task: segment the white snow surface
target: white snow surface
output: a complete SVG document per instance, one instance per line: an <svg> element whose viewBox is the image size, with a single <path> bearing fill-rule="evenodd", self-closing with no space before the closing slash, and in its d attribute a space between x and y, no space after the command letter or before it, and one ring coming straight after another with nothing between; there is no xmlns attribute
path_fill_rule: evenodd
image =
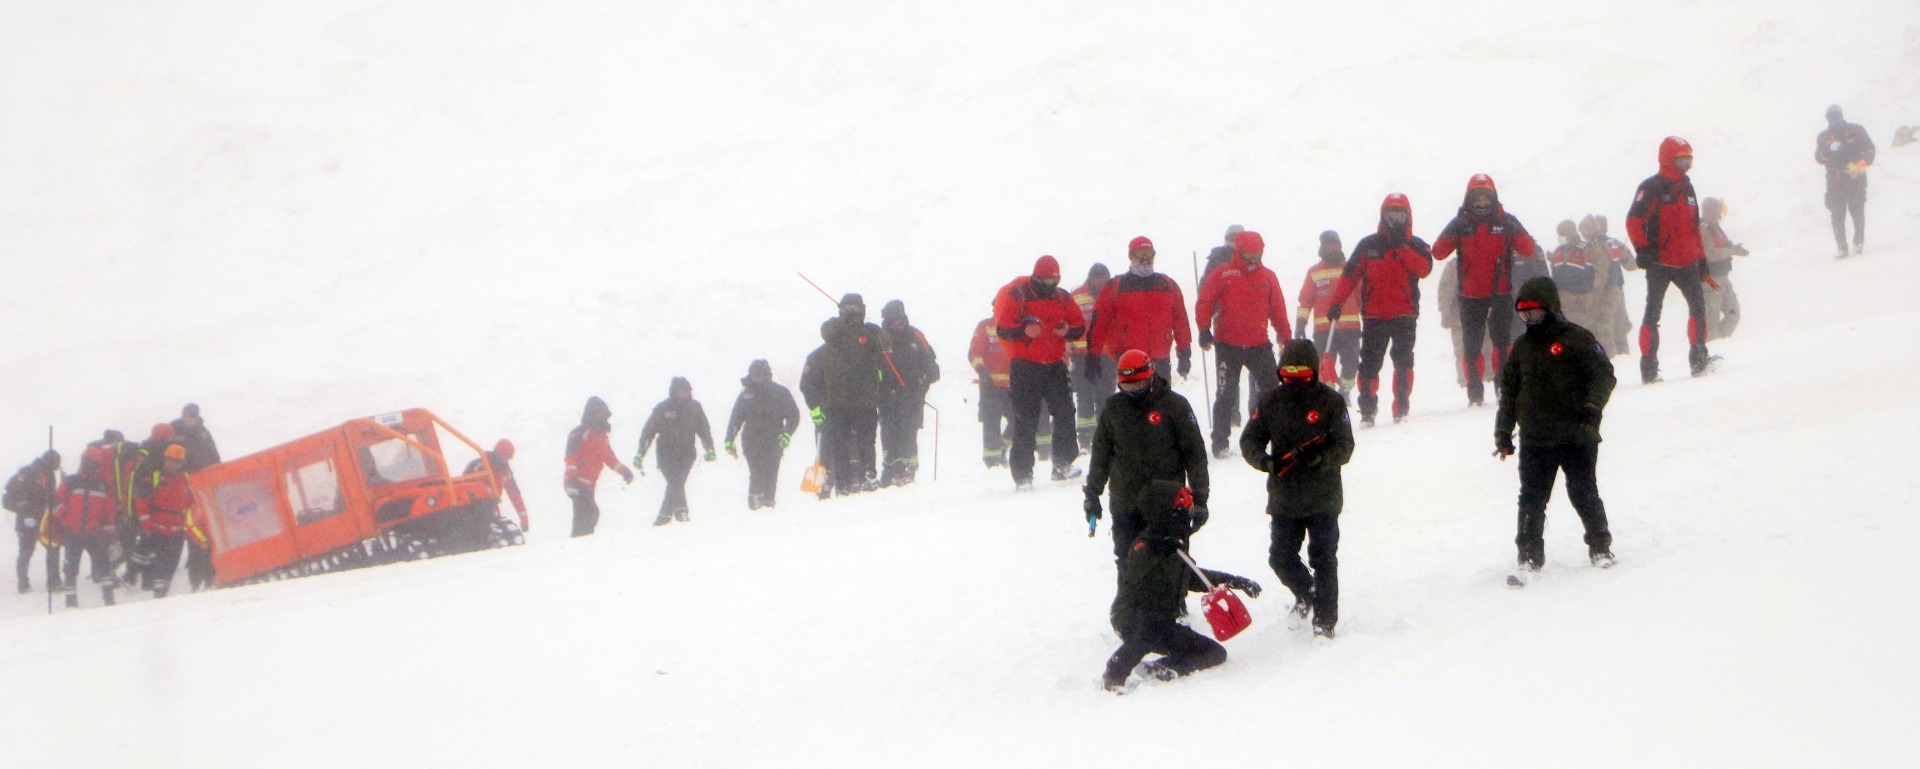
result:
<svg viewBox="0 0 1920 769"><path fill-rule="evenodd" d="M969 2L485 3L430 1L0 3L1 455L11 468L38 453L47 423L69 458L107 426L138 436L195 400L230 458L363 415L426 405L478 439L511 436L535 521L527 547L45 616L42 594L0 599L0 722L8 767L661 766L1910 766L1920 752L1914 456L1920 149L1889 147L1893 126L1920 121L1920 2L1332 3ZM1754 251L1734 272L1747 316L1714 376L1686 378L1682 302L1668 299L1664 384L1639 386L1632 356L1620 357L1599 474L1621 565L1592 570L1563 495L1549 509L1548 568L1538 586L1510 591L1516 467L1490 458L1492 410L1464 407L1428 281L1412 421L1362 432L1346 474L1340 639L1320 646L1280 622L1289 599L1268 568L1262 477L1237 460L1214 462L1213 519L1192 547L1202 564L1254 577L1269 589L1224 666L1119 699L1098 689L1114 577L1107 530L1088 540L1074 483L1016 496L1005 472L983 469L965 343L996 288L1050 252L1074 286L1095 259L1122 270L1127 239L1145 233L1192 298L1189 259L1236 221L1263 233L1284 287L1296 288L1322 228L1356 242L1390 190L1412 197L1417 233L1434 238L1475 171L1494 175L1507 208L1545 239L1559 219L1602 212L1622 236L1627 202L1669 133L1693 141L1697 188L1730 201L1729 232ZM571 541L559 481L563 437L592 393L610 401L622 457L672 375L688 376L719 430L749 359L765 357L790 387L832 307L794 273L879 304L899 297L942 356L938 480L930 420L918 486L822 503L797 493L807 432L786 459L778 511L744 510L745 465L723 458L694 472L692 524L650 528L661 480L603 484L601 533ZM1834 101L1878 141L1866 256L1835 262L1810 141ZM1199 376L1180 386L1202 406Z"/></svg>

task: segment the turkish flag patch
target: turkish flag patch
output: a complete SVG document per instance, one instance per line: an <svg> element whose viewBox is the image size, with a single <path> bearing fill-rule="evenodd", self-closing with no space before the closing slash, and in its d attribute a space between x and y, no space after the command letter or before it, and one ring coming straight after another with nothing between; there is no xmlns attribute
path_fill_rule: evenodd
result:
<svg viewBox="0 0 1920 769"><path fill-rule="evenodd" d="M1153 425L1159 425L1163 420L1162 412L1153 411L1147 415L1148 422Z"/></svg>
<svg viewBox="0 0 1920 769"><path fill-rule="evenodd" d="M1549 346L1549 352L1551 355L1558 356L1564 353L1565 348L1563 344L1558 342L1556 342Z"/></svg>
<svg viewBox="0 0 1920 769"><path fill-rule="evenodd" d="M1312 410L1307 413L1305 418L1307 423L1312 424L1317 424L1321 419L1321 413L1316 410Z"/></svg>

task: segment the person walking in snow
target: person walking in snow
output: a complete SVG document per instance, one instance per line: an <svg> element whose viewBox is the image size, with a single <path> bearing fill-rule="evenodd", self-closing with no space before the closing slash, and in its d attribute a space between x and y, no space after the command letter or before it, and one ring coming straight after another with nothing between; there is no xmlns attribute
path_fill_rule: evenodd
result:
<svg viewBox="0 0 1920 769"><path fill-rule="evenodd" d="M1320 233L1319 261L1309 268L1298 297L1294 329L1297 338L1310 338L1324 356L1319 369L1323 381L1336 386L1343 398L1349 394L1357 381L1361 326L1358 315L1349 315L1334 323L1328 316L1332 296L1344 271L1346 258L1338 233L1330 229ZM1443 302L1443 323L1451 312L1447 303Z"/></svg>
<svg viewBox="0 0 1920 769"><path fill-rule="evenodd" d="M1831 224L1838 251L1837 258L1844 258L1849 255L1846 236L1846 218L1851 215L1854 227L1852 254L1860 254L1864 247L1864 209L1867 193L1867 167L1874 163L1876 148L1866 130L1858 124L1845 122L1840 105L1831 105L1826 112L1828 127L1816 135L1815 161L1825 167L1826 188L1825 203L1831 215Z"/></svg>
<svg viewBox="0 0 1920 769"><path fill-rule="evenodd" d="M1704 286L1713 283L1707 272L1701 235L1698 201L1688 173L1693 159L1692 147L1681 137L1669 136L1659 147L1659 172L1641 182L1629 211L1627 231L1636 253L1636 264L1647 274L1647 298L1639 335L1641 382L1651 383L1659 379L1658 351L1660 342L1659 323L1668 286L1678 288L1688 307L1687 339L1689 343L1688 358L1692 376L1705 374L1712 359L1706 347Z"/></svg>
<svg viewBox="0 0 1920 769"><path fill-rule="evenodd" d="M573 503L572 537L593 535L600 517L600 511L595 498L595 491L602 468L615 470L629 485L633 479L633 472L620 464L609 444L611 410L601 398L592 395L586 402L580 424L571 430L567 438L563 487Z"/></svg>
<svg viewBox="0 0 1920 769"><path fill-rule="evenodd" d="M15 529L19 547L16 562L17 591L23 594L30 591L29 566L34 552L40 541L43 523L50 513L55 500L61 461L59 453L50 449L20 469L8 480L4 490L4 508L16 514ZM60 587L57 549L50 542L47 547L46 572L50 590L58 591Z"/></svg>
<svg viewBox="0 0 1920 769"><path fill-rule="evenodd" d="M864 299L859 293L847 293L839 303L839 315L822 323L820 332L826 348L819 362L821 411L824 419L823 458L834 493L843 495L870 491L877 485L876 438L882 377L891 376L886 363L886 337L880 327L866 321Z"/></svg>
<svg viewBox="0 0 1920 769"><path fill-rule="evenodd" d="M1605 216L1590 213L1580 221L1578 229L1581 238L1587 245L1588 259L1596 271L1596 290L1601 295L1594 301L1605 322L1588 329L1604 344L1610 357L1626 353L1629 349L1628 336L1633 326L1625 301L1625 272L1638 270L1633 253L1625 244L1607 234L1608 225ZM1605 281L1600 282L1604 265Z"/></svg>
<svg viewBox="0 0 1920 769"><path fill-rule="evenodd" d="M1463 389L1468 385L1466 377L1468 370L1463 333L1459 318L1458 302L1447 301L1444 297L1457 296L1460 260L1450 260L1440 270L1438 289L1441 299L1438 304L1441 327L1450 333L1457 386ZM1489 368L1482 371L1482 384L1497 378L1498 371ZM1480 349L1492 349L1492 342L1489 334L1483 334L1483 344Z"/></svg>
<svg viewBox="0 0 1920 769"><path fill-rule="evenodd" d="M1115 390L1112 358L1104 353L1089 350L1086 337L1082 337L1071 344L1072 363L1071 371L1080 375L1072 377L1076 406L1076 433L1081 448L1089 447L1100 407ZM1072 299L1080 309L1086 326L1092 328L1097 301L1112 277L1106 265L1097 262L1090 268L1085 283L1071 291Z"/></svg>
<svg viewBox="0 0 1920 769"><path fill-rule="evenodd" d="M83 453L78 470L64 478L57 492L51 518L65 555L64 572L65 605L69 607L78 607L77 584L81 557L89 558L91 580L100 586L105 605L114 605L116 581L110 559L110 551L117 538L115 509L111 493L112 473L110 447L101 441L89 445Z"/></svg>
<svg viewBox="0 0 1920 769"><path fill-rule="evenodd" d="M1143 351L1129 350L1121 355L1117 365L1118 391L1102 409L1092 446L1083 504L1091 534L1103 512L1100 496L1105 489L1112 514L1112 539L1117 564L1147 525L1140 503L1141 490L1154 481L1165 481L1192 489L1192 530L1206 524L1210 484L1207 450L1190 403L1173 389L1164 377L1156 376L1150 357Z"/></svg>
<svg viewBox="0 0 1920 769"><path fill-rule="evenodd" d="M1603 327L1612 309L1598 302L1603 296L1596 286L1605 280L1605 273L1597 269L1590 259L1588 245L1580 239L1577 226L1572 220L1563 220L1557 224L1556 232L1559 243L1547 256L1552 278L1562 296L1564 318L1591 331Z"/></svg>
<svg viewBox="0 0 1920 769"><path fill-rule="evenodd" d="M1082 472L1073 464L1078 455L1071 388L1068 382L1067 345L1085 334L1084 318L1066 290L1059 289L1060 270L1057 260L1049 254L1037 258L1030 275L1013 279L996 294L994 319L1000 344L1010 358L1010 393L1013 409L1014 435L1009 463L1016 490L1031 490L1036 438L1043 406L1052 419L1051 450L1053 480L1077 478ZM1115 286L1110 284L1101 301L1105 302ZM1099 349L1099 344L1090 342L1090 349Z"/></svg>
<svg viewBox="0 0 1920 769"><path fill-rule="evenodd" d="M1484 173L1470 177L1461 208L1432 246L1433 259L1444 260L1458 250L1460 257L1457 297L1441 297L1441 302L1456 301L1466 364L1465 376L1469 406L1481 406L1484 401L1482 370L1498 371L1504 363L1513 332L1511 307L1516 253L1522 258L1534 256L1537 244L1518 219L1504 209L1492 179ZM1495 343L1488 354L1482 355L1481 344L1483 334Z"/></svg>
<svg viewBox="0 0 1920 769"><path fill-rule="evenodd" d="M687 522L689 518L686 482L696 459L695 438L704 446L704 461L713 462L717 457L708 419L701 404L693 398L693 389L688 379L676 376L670 381L669 397L655 406L643 427L633 462L636 468L642 467L646 454L657 438L659 450L656 462L666 481L665 494L654 526L661 526L674 521Z"/></svg>
<svg viewBox="0 0 1920 769"><path fill-rule="evenodd" d="M986 467L993 468L1006 464L1007 434L1011 421L1012 401L1009 393L1010 377L1010 359L1000 344L993 318L988 316L977 324L969 346L969 362L976 374L978 386L978 415L982 428L982 458Z"/></svg>
<svg viewBox="0 0 1920 769"><path fill-rule="evenodd" d="M748 506L749 511L775 507L780 462L799 423L799 410L791 391L773 380L771 366L765 359L756 359L750 363L747 375L740 380L742 388L732 409L725 432L724 448L730 456L737 457L744 452L749 471Z"/></svg>
<svg viewBox="0 0 1920 769"><path fill-rule="evenodd" d="M1274 272L1263 265L1264 243L1260 233L1245 230L1237 235L1234 257L1211 274L1196 303L1194 316L1200 325L1198 342L1204 351L1216 347L1216 391L1210 432L1214 457L1225 458L1233 455L1230 437L1233 410L1237 408L1242 368L1248 372L1248 387L1256 399L1276 385L1273 340L1268 334L1269 325L1279 341L1292 338L1282 289ZM1210 326L1218 329L1218 339Z"/></svg>
<svg viewBox="0 0 1920 769"><path fill-rule="evenodd" d="M1591 564L1605 569L1613 566L1612 538L1596 478L1601 420L1617 379L1604 349L1589 331L1563 318L1558 291L1550 279L1535 279L1522 286L1515 306L1527 326L1503 372L1495 430L1495 455L1503 460L1519 452L1520 485L1517 532L1518 568L1508 581L1515 587L1526 585L1545 563L1544 543L1545 511L1557 474L1565 474L1568 496L1582 522ZM1519 428L1519 443L1516 450L1514 429Z"/></svg>
<svg viewBox="0 0 1920 769"><path fill-rule="evenodd" d="M1741 244L1732 241L1725 231L1722 224L1726 211L1724 202L1717 198L1702 199L1702 239L1708 275L1717 285L1717 290L1705 293L1706 305L1707 337L1709 341L1730 337L1740 321L1740 305L1730 277L1734 257L1745 257L1750 253Z"/></svg>
<svg viewBox="0 0 1920 769"><path fill-rule="evenodd" d="M510 464L516 453L514 444L508 438L501 438L496 443L495 447L486 453L484 467L489 468L495 484L510 502L517 515L519 528L522 533L530 530L530 522L523 498ZM467 464L463 472L469 474L481 472L483 465L479 457Z"/></svg>
<svg viewBox="0 0 1920 769"><path fill-rule="evenodd" d="M1419 297L1418 281L1432 272L1432 251L1425 241L1412 234L1410 203L1403 193L1391 193L1382 201L1378 230L1358 242L1332 298L1327 317L1337 323L1344 313L1343 304L1357 294L1363 320L1358 402L1363 424L1373 426L1378 403L1378 378L1390 344L1394 369L1392 414L1396 423L1407 417L1414 380L1414 348Z"/></svg>
<svg viewBox="0 0 1920 769"><path fill-rule="evenodd" d="M1116 357L1127 349L1140 349L1153 358L1157 371L1167 372L1170 350L1178 355L1177 373L1185 378L1191 367L1191 333L1183 293L1173 278L1153 270L1157 253L1151 240L1141 235L1128 244L1129 270L1114 278L1103 291L1095 306L1094 320L1088 334L1088 347ZM1100 373L1089 370L1086 376Z"/></svg>
<svg viewBox="0 0 1920 769"><path fill-rule="evenodd" d="M1190 493L1175 482L1157 479L1140 491L1140 507L1145 526L1123 552L1116 594L1110 608L1110 622L1123 644L1108 658L1102 682L1107 691L1124 694L1129 688L1129 676L1149 653L1165 655L1144 665L1144 673L1160 680L1170 680L1221 664L1228 656L1223 646L1178 621L1186 614L1186 594L1207 591L1207 583L1222 585L1257 599L1262 587L1246 577L1192 566L1184 547L1192 530Z"/></svg>
<svg viewBox="0 0 1920 769"><path fill-rule="evenodd" d="M881 486L903 486L914 482L918 466L918 434L924 424L924 407L928 390L941 376L934 350L921 331L909 324L904 303L897 299L889 302L882 309L882 329L886 336L884 347L887 366L881 377L879 407L883 468L879 481Z"/></svg>
<svg viewBox="0 0 1920 769"><path fill-rule="evenodd" d="M1304 621L1311 615L1315 636L1333 638L1337 622L1339 589L1337 551L1340 535L1338 518L1343 508L1342 468L1351 458L1355 445L1345 400L1332 388L1319 381L1320 356L1310 340L1294 340L1286 343L1279 366L1281 385L1264 397L1239 441L1240 454L1250 466L1266 475L1271 533L1269 563L1279 580L1295 595L1294 616ZM1303 564L1299 555L1303 543L1307 545L1308 563Z"/></svg>

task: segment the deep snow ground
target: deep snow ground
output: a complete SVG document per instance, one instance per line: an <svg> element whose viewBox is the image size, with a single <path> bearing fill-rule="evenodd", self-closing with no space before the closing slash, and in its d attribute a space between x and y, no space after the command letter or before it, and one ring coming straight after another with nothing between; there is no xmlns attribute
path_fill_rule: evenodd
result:
<svg viewBox="0 0 1920 769"><path fill-rule="evenodd" d="M0 409L0 448L24 462L52 420L69 455L104 425L135 431L196 399L231 456L368 413L426 404L477 438L512 435L535 512L533 543L520 549L43 618L39 595L0 601L9 766L97 766L158 757L159 765L1073 766L1166 761L1461 766L1526 759L1575 766L1897 765L1916 753L1911 542L1910 381L1920 159L1885 142L1920 82L1916 3L1838 3L1817 20L1790 3L1569 9L1500 1L1477 8L1059 5L911 9L880 3L617 9L586 2L517 7L410 1L289 9L230 3L88 7L17 3L0 8L0 241L15 290L0 299L0 361L11 374ZM1550 509L1548 578L1536 589L1508 592L1514 468L1487 458L1491 413L1461 408L1429 299L1413 422L1361 433L1343 522L1343 638L1318 648L1276 622L1286 602L1266 566L1258 475L1216 462L1215 516L1194 554L1272 588L1224 668L1116 701L1092 684L1115 640L1103 621L1112 583L1106 529L1089 541L1067 485L1022 497L979 466L963 344L992 290L1044 252L1061 256L1071 284L1094 258L1118 266L1127 237L1150 234L1172 275L1233 220L1266 233L1283 285L1296 286L1317 231L1333 225L1352 243L1389 189L1412 195L1419 232L1437 233L1470 173L1488 171L1535 234L1594 210L1616 222L1665 133L1694 140L1701 192L1731 199L1730 231L1756 252L1734 274L1749 314L1714 377L1621 387L1608 414L1601 478L1623 561L1611 574L1587 570L1565 502ZM879 303L900 296L943 355L940 481L823 505L793 493L804 452L790 455L777 514L740 510L744 469L727 461L695 472L695 524L652 530L658 478L603 492L603 534L569 542L556 483L561 438L588 393L610 398L623 456L669 376L686 373L718 422L748 359L768 356L789 385L827 307L793 272ZM1807 144L1833 100L1881 140L1867 258L1833 262Z"/></svg>

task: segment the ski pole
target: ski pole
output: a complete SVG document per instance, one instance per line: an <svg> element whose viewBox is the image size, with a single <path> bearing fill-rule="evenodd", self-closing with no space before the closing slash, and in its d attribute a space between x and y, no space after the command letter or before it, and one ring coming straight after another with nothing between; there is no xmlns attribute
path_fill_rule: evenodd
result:
<svg viewBox="0 0 1920 769"><path fill-rule="evenodd" d="M1207 350L1202 348L1201 353L1203 368L1202 374L1203 384L1203 396L1206 410L1209 415L1210 427L1213 419L1211 401L1212 387L1207 376L1208 358ZM1196 294L1199 290L1200 276L1198 270L1197 251L1190 251L1190 260L1195 278ZM1208 318L1209 325L1213 319Z"/></svg>
<svg viewBox="0 0 1920 769"><path fill-rule="evenodd" d="M939 409L931 404L923 402L923 406L929 409L932 409L935 415L933 455L933 469L932 480L937 482L938 474L940 434L941 413Z"/></svg>
<svg viewBox="0 0 1920 769"><path fill-rule="evenodd" d="M47 534L49 521L52 516L52 497L54 490L50 488L44 504L39 535L49 563L47 586L47 614L52 615L54 580L50 578L58 569L57 558L53 549L49 546ZM54 428L50 423L48 434L48 450L52 451L54 447ZM58 467L53 471L58 474Z"/></svg>

